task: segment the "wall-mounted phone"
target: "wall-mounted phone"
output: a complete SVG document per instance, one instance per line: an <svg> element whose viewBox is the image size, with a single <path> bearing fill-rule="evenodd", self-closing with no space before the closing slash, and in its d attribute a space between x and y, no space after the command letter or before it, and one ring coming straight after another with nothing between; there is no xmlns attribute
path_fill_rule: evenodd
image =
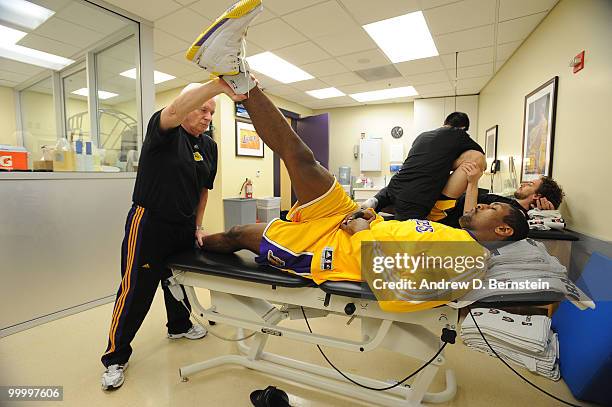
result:
<svg viewBox="0 0 612 407"><path fill-rule="evenodd" d="M354 157L355 159L359 158L359 145L354 145L353 150Z"/></svg>
<svg viewBox="0 0 612 407"><path fill-rule="evenodd" d="M493 174L498 173L496 172L500 171L500 160L493 160L491 163L489 170L490 173Z"/></svg>

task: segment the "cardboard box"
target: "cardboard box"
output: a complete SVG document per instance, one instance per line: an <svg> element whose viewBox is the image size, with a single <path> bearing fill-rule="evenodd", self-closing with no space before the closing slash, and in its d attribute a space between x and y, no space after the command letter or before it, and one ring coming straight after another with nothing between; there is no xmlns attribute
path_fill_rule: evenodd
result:
<svg viewBox="0 0 612 407"><path fill-rule="evenodd" d="M0 169L5 170L28 170L28 152L22 147L0 146Z"/></svg>
<svg viewBox="0 0 612 407"><path fill-rule="evenodd" d="M47 160L42 160L38 161L34 161L33 163L33 167L34 171L53 171L53 161Z"/></svg>

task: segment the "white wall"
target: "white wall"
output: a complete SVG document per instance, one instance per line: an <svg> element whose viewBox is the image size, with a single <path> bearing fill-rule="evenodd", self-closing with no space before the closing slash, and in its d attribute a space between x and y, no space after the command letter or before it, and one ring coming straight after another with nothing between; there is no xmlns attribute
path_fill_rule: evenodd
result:
<svg viewBox="0 0 612 407"><path fill-rule="evenodd" d="M382 177L386 175L389 180L389 146L393 143L399 143L403 145L405 157L416 136L413 126L413 103L397 103L393 104L380 104L322 110L317 110L313 114L329 113L330 131L330 154L329 167L331 171L337 175L339 166L346 165L351 166L351 175L360 175L359 160L353 156L353 145L359 145L361 133L365 133L367 138L380 136L383 140L382 159L383 171L364 173L369 177ZM397 140L392 138L391 129L395 126L401 126L404 131L403 137Z"/></svg>
<svg viewBox="0 0 612 407"><path fill-rule="evenodd" d="M15 102L13 89L8 87L0 86L0 144L16 145L16 137L15 133L16 127Z"/></svg>
<svg viewBox="0 0 612 407"><path fill-rule="evenodd" d="M561 210L571 229L608 241L612 238L612 215L608 205L612 198L610 163L612 159L612 138L609 125L612 95L612 3L608 0L561 0L550 13L480 93L479 134L495 124L499 124L498 156L505 158L511 155L518 161L520 172L524 97L537 87L555 76L559 76L556 124L552 175L563 187L567 195ZM585 69L574 75L567 62L583 49L586 50ZM507 178L507 160L505 161L500 178Z"/></svg>
<svg viewBox="0 0 612 407"><path fill-rule="evenodd" d="M470 95L472 96L446 97L423 99L418 99L414 101L414 111L415 133L419 134L442 126L446 117L451 113L457 111L463 112L467 114L470 120L470 128L468 132L475 141L479 141L478 132L478 95Z"/></svg>

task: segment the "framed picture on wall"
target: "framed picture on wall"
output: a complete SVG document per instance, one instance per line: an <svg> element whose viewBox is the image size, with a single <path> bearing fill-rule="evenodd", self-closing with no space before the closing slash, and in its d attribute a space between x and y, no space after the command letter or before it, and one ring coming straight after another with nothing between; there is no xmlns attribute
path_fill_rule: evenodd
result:
<svg viewBox="0 0 612 407"><path fill-rule="evenodd" d="M264 157L264 143L257 134L253 125L249 122L236 120L236 156Z"/></svg>
<svg viewBox="0 0 612 407"><path fill-rule="evenodd" d="M487 163L490 169L490 164L497 159L497 147L498 129L498 125L496 125L486 130L485 135L485 155Z"/></svg>
<svg viewBox="0 0 612 407"><path fill-rule="evenodd" d="M250 119L248 112L242 103L236 102L235 105L235 116L240 118L249 119Z"/></svg>
<svg viewBox="0 0 612 407"><path fill-rule="evenodd" d="M558 76L551 79L530 93L525 97L524 110L521 174L521 182L536 179L543 175L551 177L553 155L555 122L556 118L556 107Z"/></svg>

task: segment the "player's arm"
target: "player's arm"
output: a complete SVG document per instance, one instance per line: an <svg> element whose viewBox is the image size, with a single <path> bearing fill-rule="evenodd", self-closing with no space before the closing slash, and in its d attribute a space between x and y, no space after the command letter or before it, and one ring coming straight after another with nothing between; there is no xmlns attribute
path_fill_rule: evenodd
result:
<svg viewBox="0 0 612 407"><path fill-rule="evenodd" d="M463 211L464 214L470 211L475 208L478 203L478 182L483 173L481 169L476 163L470 162L463 162L459 168L460 171L464 171L466 173L468 182L467 187L465 194L465 199Z"/></svg>
<svg viewBox="0 0 612 407"><path fill-rule="evenodd" d="M171 104L164 108L161 113L159 128L163 131L179 126L185 119L188 114L201 106L206 102L219 94L224 93L235 101L239 101L243 100L247 97L243 95L236 95L228 85L218 77L212 80L192 89L183 92L171 102Z"/></svg>

